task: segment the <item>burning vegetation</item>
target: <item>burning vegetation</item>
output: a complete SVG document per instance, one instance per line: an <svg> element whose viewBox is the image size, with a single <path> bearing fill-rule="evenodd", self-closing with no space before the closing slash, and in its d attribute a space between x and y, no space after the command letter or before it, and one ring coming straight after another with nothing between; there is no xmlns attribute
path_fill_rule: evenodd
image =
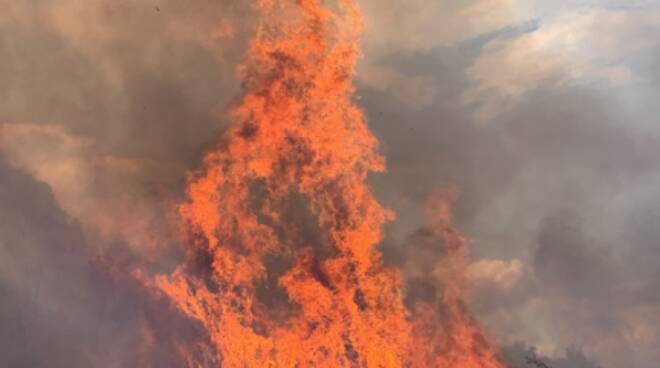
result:
<svg viewBox="0 0 660 368"><path fill-rule="evenodd" d="M259 0L256 5L262 17L241 70L245 95L230 111L234 124L205 156L202 168L190 174L187 189L189 200L179 207L186 239L185 260L173 273L149 279L146 283L165 296L182 314L202 327L204 339L191 343L180 343L178 349L192 367L415 367L490 368L503 367L496 351L462 305L465 288L466 241L451 224L451 206L456 194L446 189L429 201L425 231L426 245L439 255L434 263L417 271L416 277L429 280L429 295L423 298L406 298L406 281L399 269L384 266L380 252L374 248L382 238L382 226L395 216L379 204L366 182L369 173L385 170L384 160L377 152L378 141L367 128L362 111L352 102L354 66L360 51L357 41L363 29L360 11L354 0L325 1L313 0Z"/></svg>

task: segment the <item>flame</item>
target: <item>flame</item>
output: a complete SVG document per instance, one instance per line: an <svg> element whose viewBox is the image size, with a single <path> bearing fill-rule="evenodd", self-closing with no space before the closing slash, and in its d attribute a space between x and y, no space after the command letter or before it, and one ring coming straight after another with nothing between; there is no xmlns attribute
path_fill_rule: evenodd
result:
<svg viewBox="0 0 660 368"><path fill-rule="evenodd" d="M156 285L182 313L199 322L209 336L212 365L231 367L501 367L492 348L461 305L463 282L446 283L447 289L438 304L420 304L411 312L404 306L403 281L397 269L385 267L374 246L382 239L381 226L394 215L379 204L366 183L367 173L384 170L384 159L376 153L378 143L367 127L361 110L352 103L354 66L360 51L357 41L362 31L362 18L354 0L339 0L331 5L321 0L259 0L255 5L262 16L241 71L245 92L241 102L230 111L235 123L205 159L202 168L189 176L188 190L189 201L179 208L188 236L187 261L171 275L156 278ZM440 239L458 248L440 270L452 277L463 272L464 240L445 220L436 229ZM444 308L441 322L438 307Z"/></svg>
<svg viewBox="0 0 660 368"><path fill-rule="evenodd" d="M467 288L467 270L469 258L469 249L467 241L453 225L452 214L453 203L459 198L456 188L446 188L434 194L427 202L425 216L427 221L426 229L432 241L431 245L436 252L441 250L442 254L439 260L425 277L432 279L440 290L435 300L418 303L415 307L413 338L416 342L415 345L428 347L424 349L414 349L411 353L413 357L414 367L499 368L503 367L496 351L486 338L477 324L467 311L463 302Z"/></svg>

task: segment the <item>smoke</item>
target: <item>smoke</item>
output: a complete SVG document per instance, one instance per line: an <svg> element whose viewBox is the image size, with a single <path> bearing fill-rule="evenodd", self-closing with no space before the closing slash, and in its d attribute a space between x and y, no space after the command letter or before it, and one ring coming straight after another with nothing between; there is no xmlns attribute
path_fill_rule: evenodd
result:
<svg viewBox="0 0 660 368"><path fill-rule="evenodd" d="M233 72L250 28L250 5L225 3L189 2L184 6L174 1L160 2L157 7L139 1L98 2L76 1L43 1L17 2L1 1L0 24L0 82L0 175L2 199L0 206L0 276L2 333L0 354L4 365L19 367L122 367L135 366L180 367L186 365L178 345L181 339L192 343L201 336L194 326L122 273L137 263L158 271L169 269L179 259L172 207L181 195L185 170L195 165L206 145L223 129L222 111L240 88Z"/></svg>
<svg viewBox="0 0 660 368"><path fill-rule="evenodd" d="M138 300L132 298L126 289L120 288L93 263L93 255L88 252L79 224L58 207L51 192L45 184L37 182L24 173L0 161L0 196L1 214L0 241L2 256L0 264L1 318L5 327L0 335L3 347L0 352L5 365L19 367L36 367L57 366L81 367L98 366L119 367L140 341L137 323L140 319Z"/></svg>
<svg viewBox="0 0 660 368"><path fill-rule="evenodd" d="M505 354L511 368L536 367L542 368L546 367L559 368L600 368L600 366L586 358L581 351L573 349L566 350L564 356L555 358L544 357L538 355L535 348L527 346L523 343L519 342L506 349Z"/></svg>
<svg viewBox="0 0 660 368"><path fill-rule="evenodd" d="M578 346L605 367L626 364L633 355L642 367L652 366L657 350L653 347L658 327L654 319L645 317L649 309L658 311L648 300L657 284L653 277L657 255L653 233L647 221L657 221L651 206L657 191L651 188L657 181L657 132L625 125L636 118L610 94L584 88L549 88L525 95L525 101L485 126L472 124L471 110L458 108L456 100L436 101L435 106L419 111L397 102L396 97L376 91L363 92L363 101L368 107L377 132L383 141L389 169L388 173L374 179L380 197L398 213L399 220L389 230L391 242L384 249L395 249L419 222L418 209L437 186L453 182L464 193L457 205L457 221L472 240L477 258L509 264L520 263L522 274L512 286L481 278L477 283L471 306L493 332L505 341L525 340L551 355L561 354L565 347ZM448 61L446 71L435 75L438 84L458 92L468 87L460 81L451 81L458 72ZM442 63L448 56L428 55L430 59Z"/></svg>
<svg viewBox="0 0 660 368"><path fill-rule="evenodd" d="M2 7L8 9L3 15L2 65L3 97L0 120L7 123L30 123L61 126L70 134L91 138L97 143L99 153L169 161L180 161L190 164L199 158L200 150L216 136L222 125L218 120L227 104L237 94L239 87L234 71L236 64L242 57L247 35L252 31L250 5L244 3L195 1L184 4L174 1L160 2L157 6L139 1L95 2L69 0L64 2L54 1L37 1L18 4L4 1Z"/></svg>
<svg viewBox="0 0 660 368"><path fill-rule="evenodd" d="M202 152L225 126L224 110L240 89L234 72L252 29L250 5L244 3L193 1L183 5L175 1L160 2L157 6L138 1L94 2L66 1L2 2L3 13L0 23L2 30L0 73L2 101L0 105L0 147L6 160L50 185L60 206L78 221L95 249L124 241L144 256L170 241L170 219L165 216L181 196L185 171L196 166Z"/></svg>
<svg viewBox="0 0 660 368"><path fill-rule="evenodd" d="M570 40L565 20L547 21L545 12L558 11L549 6L530 15L531 22L511 23L511 27L466 42L410 52L406 44L388 49L390 55L378 62L414 80L422 77L433 93L432 102L420 107L398 97L400 90L363 81L362 100L388 160L388 173L373 178L380 198L398 214L383 248L390 259L406 258L400 252L408 235L417 231L422 203L439 185L455 184L463 194L457 205L457 222L473 243L476 261L470 268L475 289L468 306L505 345L522 339L550 358L562 356L567 348L576 347L603 368L631 365L650 368L657 359L657 310L657 265L658 255L652 223L658 222L656 213L658 166L658 131L653 119L657 111L649 97L657 93L656 69L657 51L647 31L658 25L652 12L643 17L634 17L638 10L592 11L586 8L568 24L579 30L580 56L561 44ZM627 70L630 80L603 78L588 74L572 74L576 70L595 71L605 64ZM590 42L607 32L600 27L600 18L617 37L607 38L621 47ZM473 96L480 90L487 99L466 101L465 96ZM498 107L484 117L482 102ZM555 43L534 48L530 40L540 43L552 38ZM541 68L556 55L562 55L557 64ZM586 69L572 69L576 60ZM639 84L640 77L652 82ZM428 288L415 288L428 294Z"/></svg>
<svg viewBox="0 0 660 368"><path fill-rule="evenodd" d="M510 353L519 358L533 346L551 367L590 365L571 354L573 361L562 361L566 349L573 347L603 368L623 366L652 367L659 358L658 215L658 109L652 97L658 93L657 6L648 2L603 1L581 9L582 2L476 1L363 1L368 27L365 55L358 68L358 101L380 141L389 171L370 176L379 199L398 214L381 246L389 263L403 265L410 258L408 246L418 239L424 203L437 188L452 184L461 189L454 219L475 247L468 274L474 288L467 305L502 344L526 343ZM169 270L179 260L177 235L167 214L183 196L184 172L197 166L203 153L227 126L224 110L242 90L235 71L254 29L254 15L249 2L167 1L0 1L0 151L2 163L1 247L2 325L3 354L16 366L104 366L119 366L135 354L136 340L148 340L135 321L147 320L133 295L103 278L89 262L99 250L126 258L126 263L147 262L157 270ZM411 294L423 298L429 292L423 281L411 285ZM67 254L51 251L62 247L71 249ZM72 322L75 315L90 323ZM168 340L165 331L154 340ZM43 270L43 277L27 271ZM86 352L70 351L80 345Z"/></svg>

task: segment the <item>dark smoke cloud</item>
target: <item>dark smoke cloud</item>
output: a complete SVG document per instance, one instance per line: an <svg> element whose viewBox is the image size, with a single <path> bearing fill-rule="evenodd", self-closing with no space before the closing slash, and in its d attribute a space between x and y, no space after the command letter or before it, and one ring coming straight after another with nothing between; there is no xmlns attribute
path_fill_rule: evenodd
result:
<svg viewBox="0 0 660 368"><path fill-rule="evenodd" d="M573 349L568 349L565 353L565 357L553 358L539 356L534 348L527 346L523 343L517 343L505 349L504 354L510 368L520 368L533 367L542 368L546 367L553 368L601 368L596 364L585 357L583 352Z"/></svg>
<svg viewBox="0 0 660 368"><path fill-rule="evenodd" d="M173 239L168 232L167 203L180 198L186 168L194 168L204 147L212 143L225 124L222 114L239 89L235 69L245 47L252 17L249 4L199 1L188 2L164 1L156 6L139 1L96 2L48 1L12 2L0 1L0 98L0 323L0 358L6 367L132 367L137 366L184 367L175 344L184 338L188 343L200 337L196 327L177 315L167 304L154 298L120 273L137 261L161 272L178 256L169 252ZM118 270L109 270L107 263L119 265ZM165 249L153 254L153 244ZM120 227L129 228L128 232L115 232Z"/></svg>
<svg viewBox="0 0 660 368"><path fill-rule="evenodd" d="M86 244L79 224L59 208L52 193L46 184L35 181L27 174L0 160L0 296L0 320L3 326L0 336L0 358L6 367L121 367L150 366L146 362L158 367L181 367L185 362L177 352L177 342L202 338L196 326L180 316L164 302L142 290L140 286L119 274L114 275L92 252Z"/></svg>
<svg viewBox="0 0 660 368"><path fill-rule="evenodd" d="M18 2L0 1L0 55L0 147L6 159L52 186L56 199L67 213L77 218L94 247L107 247L108 243L125 241L142 254L171 238L165 205L181 199L186 170L195 168L203 150L214 142L227 123L224 111L240 90L236 69L247 45L247 38L254 31L250 4L245 2L163 1L154 4L131 0L115 1L42 1Z"/></svg>
<svg viewBox="0 0 660 368"><path fill-rule="evenodd" d="M56 366L87 367L96 365L94 359L97 354L113 359L113 352L127 350L136 343L132 325L136 318L134 308L109 282L103 282L89 263L92 258L81 252L86 248L80 227L57 206L51 192L45 184L36 182L27 175L0 161L0 192L1 224L0 231L1 257L0 268L2 296L0 306L3 327L0 338L3 347L0 351L4 365L15 367L35 367Z"/></svg>

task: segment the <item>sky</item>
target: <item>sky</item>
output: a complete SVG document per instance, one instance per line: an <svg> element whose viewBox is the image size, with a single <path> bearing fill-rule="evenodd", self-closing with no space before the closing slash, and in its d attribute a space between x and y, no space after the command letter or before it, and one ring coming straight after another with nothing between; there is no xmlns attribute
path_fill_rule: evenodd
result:
<svg viewBox="0 0 660 368"><path fill-rule="evenodd" d="M525 367L525 357L535 353L553 367L653 368L660 359L660 171L660 130L656 98L660 83L660 1L612 0L361 0L366 26L356 78L356 102L364 111L387 159L387 172L369 177L380 201L398 214L381 246L387 262L402 263L421 223L424 203L437 190L451 184L461 192L455 219L472 244L473 257L468 274L473 286L467 305L516 367ZM0 2L0 318L2 322L0 358L17 366L120 367L143 359L131 349L136 339L145 339L141 323L157 324L167 314L144 312L155 308L105 277L94 261L99 254L114 254L125 263L147 260L152 269L170 270L178 255L160 246L177 242L171 231L173 206L182 200L186 172L198 167L202 154L229 124L225 112L241 94L237 72L257 17L248 1L37 0ZM193 327L177 322L175 327L196 334Z"/></svg>

